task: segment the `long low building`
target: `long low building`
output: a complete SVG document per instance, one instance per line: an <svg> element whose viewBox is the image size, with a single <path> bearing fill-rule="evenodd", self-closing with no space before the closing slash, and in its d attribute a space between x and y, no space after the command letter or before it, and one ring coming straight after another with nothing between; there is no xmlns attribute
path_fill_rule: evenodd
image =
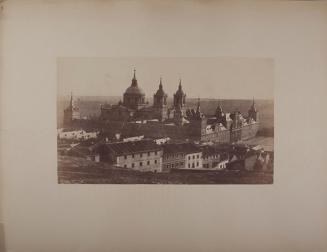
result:
<svg viewBox="0 0 327 252"><path fill-rule="evenodd" d="M101 162L107 162L117 167L131 169L141 171L164 172L169 172L173 169L194 170L218 170L225 169L227 164L230 160L229 148L220 146L200 146L189 142L179 143L174 143L158 144L153 140L146 140L110 143L104 142L101 144L97 145L95 152L99 155Z"/></svg>
<svg viewBox="0 0 327 252"><path fill-rule="evenodd" d="M128 168L136 170L143 171L162 172L162 161L163 151L161 147L151 140L144 140L142 141L120 142L116 143L112 143L101 145L98 149L100 156L100 161L108 162L116 166L124 168Z"/></svg>

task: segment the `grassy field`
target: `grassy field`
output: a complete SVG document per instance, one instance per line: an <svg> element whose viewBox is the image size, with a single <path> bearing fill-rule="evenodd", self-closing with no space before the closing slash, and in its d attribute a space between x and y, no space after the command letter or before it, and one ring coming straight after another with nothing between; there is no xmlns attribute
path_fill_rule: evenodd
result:
<svg viewBox="0 0 327 252"><path fill-rule="evenodd" d="M225 171L202 173L162 173L142 172L125 169L114 168L107 164L103 163L96 163L79 158L68 156L58 156L58 183L69 184L73 183L80 184L273 184L273 172L247 172Z"/></svg>

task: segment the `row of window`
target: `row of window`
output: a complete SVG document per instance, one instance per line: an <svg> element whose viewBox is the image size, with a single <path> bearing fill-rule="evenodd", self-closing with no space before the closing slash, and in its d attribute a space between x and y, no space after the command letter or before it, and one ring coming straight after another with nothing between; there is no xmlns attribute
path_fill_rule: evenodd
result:
<svg viewBox="0 0 327 252"><path fill-rule="evenodd" d="M218 165L218 168L223 169L221 168L226 168L226 163L222 163ZM208 164L203 164L203 167L206 168L210 168L210 165ZM212 167L217 167L217 164L219 163L215 162L213 164L212 162Z"/></svg>
<svg viewBox="0 0 327 252"><path fill-rule="evenodd" d="M192 159L195 159L195 156L196 156L197 159L199 159L200 155L198 153L197 155L194 155L193 154ZM190 160L191 158L191 156L188 156L188 160Z"/></svg>
<svg viewBox="0 0 327 252"><path fill-rule="evenodd" d="M199 167L199 162L196 162L196 164L194 163L190 164L189 162L188 167L189 168L194 168Z"/></svg>
<svg viewBox="0 0 327 252"><path fill-rule="evenodd" d="M165 168L169 169L172 168L176 168L183 167L184 166L184 162L175 162L177 163L167 164L166 163Z"/></svg>
<svg viewBox="0 0 327 252"><path fill-rule="evenodd" d="M138 157L136 156L139 154L132 154L132 156L131 154L132 158ZM143 155L146 155L146 153L140 153L140 155L139 153L140 157L143 157ZM148 156L152 155L151 154L151 152L147 152L147 157ZM158 155L158 152L156 151L155 150L154 155ZM124 155L124 159L127 159L127 155Z"/></svg>
<svg viewBox="0 0 327 252"><path fill-rule="evenodd" d="M168 160L166 159L175 158L182 157L185 155L181 154L172 154L168 155L165 155L164 154L163 159Z"/></svg>
<svg viewBox="0 0 327 252"><path fill-rule="evenodd" d="M203 159L215 159L220 158L220 157L219 153L218 155L215 155L203 157Z"/></svg>
<svg viewBox="0 0 327 252"><path fill-rule="evenodd" d="M144 165L148 165L148 166L152 163L149 161L145 162L139 162L139 166L142 167ZM135 167L135 163L132 163L131 166L131 168L134 168ZM158 160L154 160L154 164L158 164ZM128 168L127 163L126 165L125 163L124 168Z"/></svg>

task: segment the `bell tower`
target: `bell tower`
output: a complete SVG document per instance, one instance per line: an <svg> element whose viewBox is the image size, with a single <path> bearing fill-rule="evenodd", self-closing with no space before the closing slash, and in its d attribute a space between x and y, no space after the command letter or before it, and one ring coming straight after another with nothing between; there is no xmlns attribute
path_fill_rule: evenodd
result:
<svg viewBox="0 0 327 252"><path fill-rule="evenodd" d="M176 93L174 95L174 107L176 110L179 106L182 110L182 111L186 109L183 108L185 107L186 99L186 94L183 92L182 87L181 80L180 78L178 89Z"/></svg>
<svg viewBox="0 0 327 252"><path fill-rule="evenodd" d="M160 77L159 89L157 91L154 95L153 102L153 106L155 110L158 115L160 121L163 121L168 118L167 111L167 94L164 92L162 82L162 78Z"/></svg>

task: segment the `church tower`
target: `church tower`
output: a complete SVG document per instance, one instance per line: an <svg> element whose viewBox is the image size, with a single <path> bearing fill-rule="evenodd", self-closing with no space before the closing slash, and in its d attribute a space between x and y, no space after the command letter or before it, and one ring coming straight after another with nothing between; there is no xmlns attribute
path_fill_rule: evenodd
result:
<svg viewBox="0 0 327 252"><path fill-rule="evenodd" d="M154 93L153 104L154 110L155 110L157 115L158 115L160 121L163 121L167 119L168 118L167 111L167 94L164 92L162 82L162 78L160 78L159 88L155 94Z"/></svg>
<svg viewBox="0 0 327 252"><path fill-rule="evenodd" d="M180 79L178 89L177 91L174 95L174 99L173 103L174 109L175 111L180 110L183 116L185 113L185 107L186 99L186 95L183 91L182 88L181 79Z"/></svg>

